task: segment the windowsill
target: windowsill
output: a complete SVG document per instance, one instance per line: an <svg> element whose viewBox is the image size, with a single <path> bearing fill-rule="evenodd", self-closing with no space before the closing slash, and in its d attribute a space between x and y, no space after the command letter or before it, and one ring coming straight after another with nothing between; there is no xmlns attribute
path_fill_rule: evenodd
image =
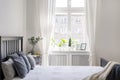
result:
<svg viewBox="0 0 120 80"><path fill-rule="evenodd" d="M76 55L90 55L90 51L76 50L78 51L52 51L48 54L55 55L53 54L58 55L66 55L70 54L74 55L78 54Z"/></svg>
<svg viewBox="0 0 120 80"><path fill-rule="evenodd" d="M56 47L52 48L48 51L54 53L90 53L90 50L89 49L83 50L78 50L71 48L65 48L67 49L63 48L54 48Z"/></svg>
<svg viewBox="0 0 120 80"><path fill-rule="evenodd" d="M74 54L78 54L89 55L90 51L91 50L76 50L68 49L64 50L52 49L54 50L49 50L50 53L48 54L70 54L68 53L72 54L70 53Z"/></svg>
<svg viewBox="0 0 120 80"><path fill-rule="evenodd" d="M64 51L56 50L51 50L53 51L50 51L55 53L56 52L65 53L63 52L68 53L80 53L78 52L83 53L89 53L91 51L81 50L62 50Z"/></svg>

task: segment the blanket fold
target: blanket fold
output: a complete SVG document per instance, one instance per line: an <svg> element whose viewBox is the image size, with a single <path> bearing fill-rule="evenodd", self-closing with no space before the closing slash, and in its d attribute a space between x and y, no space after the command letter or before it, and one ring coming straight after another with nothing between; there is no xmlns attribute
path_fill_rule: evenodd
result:
<svg viewBox="0 0 120 80"><path fill-rule="evenodd" d="M88 77L82 80L106 80L107 77L112 70L115 64L119 64L120 63L116 62L111 61L109 62L108 63L104 68L103 70Z"/></svg>

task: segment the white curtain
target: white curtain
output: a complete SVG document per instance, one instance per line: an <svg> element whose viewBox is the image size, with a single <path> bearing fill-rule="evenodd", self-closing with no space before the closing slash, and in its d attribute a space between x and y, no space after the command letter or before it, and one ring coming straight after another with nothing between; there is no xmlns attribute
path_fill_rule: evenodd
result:
<svg viewBox="0 0 120 80"><path fill-rule="evenodd" d="M87 11L87 31L89 40L90 48L90 55L89 62L90 60L90 65L96 65L96 61L95 63L96 60L95 57L96 59L95 48L95 39L96 25L97 19L97 15L98 11L97 13L98 9L98 0L87 0L87 9L86 7Z"/></svg>
<svg viewBox="0 0 120 80"><path fill-rule="evenodd" d="M43 66L47 66L48 64L48 56L50 44L50 40L52 35L54 24L54 19L53 21L54 17L53 19L54 15L54 10L55 6L54 8L55 4L54 6L54 0L39 0L38 6L40 7L39 14L40 14L39 19L40 17L40 31L41 35L43 38L42 42L40 44L41 52L43 56L42 57L42 64Z"/></svg>

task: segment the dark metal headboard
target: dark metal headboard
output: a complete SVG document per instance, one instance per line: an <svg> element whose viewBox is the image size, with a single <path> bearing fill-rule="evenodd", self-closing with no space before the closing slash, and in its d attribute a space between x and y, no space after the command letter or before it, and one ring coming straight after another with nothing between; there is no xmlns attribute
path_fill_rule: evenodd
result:
<svg viewBox="0 0 120 80"><path fill-rule="evenodd" d="M1 62L8 56L16 52L23 51L23 37L18 37L4 36L0 36L0 80L2 80L2 73Z"/></svg>

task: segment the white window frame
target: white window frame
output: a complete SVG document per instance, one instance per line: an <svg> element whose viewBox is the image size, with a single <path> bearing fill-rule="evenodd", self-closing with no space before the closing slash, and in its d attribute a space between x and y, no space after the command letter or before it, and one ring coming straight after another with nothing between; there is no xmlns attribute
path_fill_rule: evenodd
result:
<svg viewBox="0 0 120 80"><path fill-rule="evenodd" d="M67 0L67 7L56 7L55 10L55 15L58 13L67 13L68 21L67 26L68 24L67 29L68 27L68 32L71 32L71 19L72 13L84 13L85 16L86 17L87 16L86 3L87 0L85 0L85 6L83 7L71 7L71 0ZM87 21L85 17L85 19L85 29L87 25ZM68 33L68 36L71 37L71 33ZM88 42L87 41L87 43L88 43Z"/></svg>
<svg viewBox="0 0 120 80"><path fill-rule="evenodd" d="M56 7L56 8L55 12L58 13L68 13L68 30L71 31L70 27L71 29L71 13L85 13L86 14L86 3L84 8L82 7L71 7L71 0L67 0L67 7ZM86 2L86 0L85 0L85 4ZM85 15L85 16L86 16L87 15Z"/></svg>

